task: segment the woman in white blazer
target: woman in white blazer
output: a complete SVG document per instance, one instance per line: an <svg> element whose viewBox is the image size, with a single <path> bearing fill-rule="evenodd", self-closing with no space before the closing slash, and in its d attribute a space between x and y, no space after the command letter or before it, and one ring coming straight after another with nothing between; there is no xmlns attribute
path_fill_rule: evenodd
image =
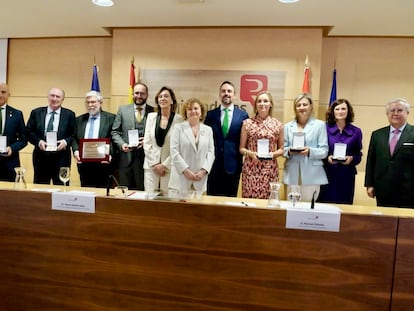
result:
<svg viewBox="0 0 414 311"><path fill-rule="evenodd" d="M172 129L175 124L183 121L182 117L175 113L177 103L175 95L171 88L164 86L160 90L155 97L158 112L149 113L146 122L143 147L145 153L144 166L144 183L145 191L152 192L159 189L163 195L167 195L171 164L170 153L170 141Z"/></svg>
<svg viewBox="0 0 414 311"><path fill-rule="evenodd" d="M311 201L314 193L316 190L315 201L319 194L320 185L329 183L323 165L323 159L327 158L328 148L327 134L325 122L316 119L312 116L313 108L312 100L308 94L300 94L294 99L293 107L296 115L295 120L286 123L284 129L284 155L286 158L284 172L284 184L291 185L301 185L301 189L302 201ZM303 148L293 148L293 141L294 133L304 133L304 143Z"/></svg>
<svg viewBox="0 0 414 311"><path fill-rule="evenodd" d="M185 121L175 125L172 133L170 151L172 161L169 188L178 190L181 198L187 197L188 192L196 191L197 195L200 195L206 191L207 185L207 178L213 164L214 158L214 142L212 128L202 123L206 114L206 109L199 99L191 98L183 104L181 112Z"/></svg>

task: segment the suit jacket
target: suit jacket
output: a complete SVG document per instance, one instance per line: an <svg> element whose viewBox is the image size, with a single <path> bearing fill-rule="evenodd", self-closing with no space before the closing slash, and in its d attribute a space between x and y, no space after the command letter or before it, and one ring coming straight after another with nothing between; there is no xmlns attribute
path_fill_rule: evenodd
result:
<svg viewBox="0 0 414 311"><path fill-rule="evenodd" d="M24 148L27 144L27 139L24 120L23 113L19 110L7 105L5 112L5 123L4 130L2 135L7 136L7 144L12 150L12 155L9 157L0 157L0 161L6 162L6 165L9 170L14 170L14 168L20 166L19 151Z"/></svg>
<svg viewBox="0 0 414 311"><path fill-rule="evenodd" d="M305 134L305 146L310 148L309 156L293 155L289 156L288 151L293 144L293 133L298 131L297 122L296 120L286 123L284 127L284 156L286 157L283 180L284 180L284 184L294 185L299 184L299 174L303 185L320 185L329 183L323 166L323 159L327 158L328 150L328 144L326 127L325 122L311 117L308 121L303 131Z"/></svg>
<svg viewBox="0 0 414 311"><path fill-rule="evenodd" d="M407 124L401 134L393 155L390 154L389 147L389 139L390 127L388 126L377 130L372 133L367 156L365 183L365 187L374 187L378 205L414 208L414 126Z"/></svg>
<svg viewBox="0 0 414 311"><path fill-rule="evenodd" d="M145 153L144 169L149 169L156 164L161 163L170 170L171 165L170 148L170 142L171 134L175 124L179 123L183 121L182 117L176 113L173 119L170 129L166 135L164 145L161 147L157 145L155 135L155 131L158 113L156 112L151 112L147 117L143 148Z"/></svg>
<svg viewBox="0 0 414 311"><path fill-rule="evenodd" d="M186 120L185 122L176 124L174 127L171 138L171 157L172 161L171 170L171 174L169 184L169 188L189 190L192 184L197 191L206 191L207 187L207 174L202 180L193 182L189 180L184 176L183 172L187 167L194 172L196 172L201 169L205 169L209 173L214 161L214 146L213 133L211 127L203 124L200 124L198 145L196 146L195 138L189 123Z"/></svg>
<svg viewBox="0 0 414 311"><path fill-rule="evenodd" d="M60 166L70 166L71 160L70 148L72 144L73 136L75 125L75 116L74 112L68 109L61 107L60 119L57 134L57 139L60 140L64 139L67 143L66 149L57 152L59 160ZM29 142L34 145L34 154L41 156L45 152L40 150L38 144L40 140L45 140L45 120L47 112L47 107L40 107L31 111L31 112L26 128Z"/></svg>
<svg viewBox="0 0 414 311"><path fill-rule="evenodd" d="M87 123L89 119L89 113L86 113L76 118L76 123L73 142L72 143L72 152L79 150L79 141L85 137L85 131ZM100 115L100 125L98 135L99 138L112 138L111 134L112 130L112 126L115 118L115 114L101 110ZM113 148L111 148L111 156L113 153Z"/></svg>
<svg viewBox="0 0 414 311"><path fill-rule="evenodd" d="M244 111L234 106L233 116L227 136L225 138L222 132L221 119L221 111L220 107L209 111L208 112L204 123L212 128L214 138L215 150L215 161L213 169L220 169L224 164L224 168L227 174L240 174L242 165L242 157L239 151L241 128L243 120L248 119L248 114Z"/></svg>
<svg viewBox="0 0 414 311"><path fill-rule="evenodd" d="M112 138L115 145L121 150L124 143L129 143L128 138L128 130L135 129L139 129L140 136L144 136L146 120L149 113L154 111L153 107L147 104L146 103L145 115L142 119L140 123L137 122L135 115L135 104L129 104L118 107L119 108L112 127ZM136 150L138 152L120 152L119 167L127 167L131 163L133 156L145 156L141 147L140 149Z"/></svg>

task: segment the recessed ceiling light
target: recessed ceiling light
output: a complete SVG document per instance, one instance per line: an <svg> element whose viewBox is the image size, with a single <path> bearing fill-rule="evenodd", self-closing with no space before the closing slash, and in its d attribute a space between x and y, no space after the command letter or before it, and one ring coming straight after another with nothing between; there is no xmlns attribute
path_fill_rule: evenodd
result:
<svg viewBox="0 0 414 311"><path fill-rule="evenodd" d="M109 7L114 5L114 2L111 0L92 0L92 4L93 3L98 6Z"/></svg>
<svg viewBox="0 0 414 311"><path fill-rule="evenodd" d="M294 3L299 1L301 0L278 0L279 2L284 3L289 3L287 4Z"/></svg>

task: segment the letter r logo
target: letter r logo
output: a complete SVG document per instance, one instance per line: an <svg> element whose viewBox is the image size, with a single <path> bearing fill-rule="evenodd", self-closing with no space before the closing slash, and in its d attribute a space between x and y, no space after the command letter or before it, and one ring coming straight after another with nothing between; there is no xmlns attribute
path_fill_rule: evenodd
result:
<svg viewBox="0 0 414 311"><path fill-rule="evenodd" d="M240 94L240 99L243 101L249 101L253 106L256 95L260 92L268 89L268 80L267 76L263 75L253 74L241 75Z"/></svg>

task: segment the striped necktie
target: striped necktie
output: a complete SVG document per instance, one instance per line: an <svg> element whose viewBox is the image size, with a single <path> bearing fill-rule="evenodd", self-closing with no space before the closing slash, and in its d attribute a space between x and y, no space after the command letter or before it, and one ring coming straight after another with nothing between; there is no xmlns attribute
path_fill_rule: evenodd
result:
<svg viewBox="0 0 414 311"><path fill-rule="evenodd" d="M47 127L47 132L49 132L53 131L54 115L57 113L54 111L52 111L51 114Z"/></svg>

